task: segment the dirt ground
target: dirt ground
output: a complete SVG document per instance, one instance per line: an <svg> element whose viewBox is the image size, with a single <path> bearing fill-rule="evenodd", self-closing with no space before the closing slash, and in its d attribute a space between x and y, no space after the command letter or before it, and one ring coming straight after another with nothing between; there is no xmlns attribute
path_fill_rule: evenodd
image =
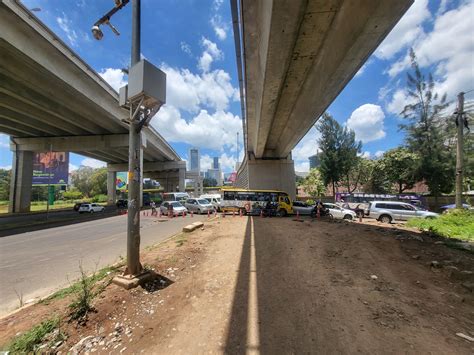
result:
<svg viewBox="0 0 474 355"><path fill-rule="evenodd" d="M75 352L169 354L238 354L251 353L276 354L405 353L474 354L474 343L455 334L460 333L474 338L474 297L472 291L474 255L466 251L449 248L440 240L406 230L400 226L384 226L377 223L295 220L291 218L227 217L206 223L204 229L171 240L145 252L142 257L143 263L171 281L168 287L160 289L160 282L130 292L110 284L94 303L97 312L90 315L86 326L64 321L62 328L69 338L54 350L60 353ZM66 299L46 305L40 304L22 310L0 321L0 344L56 312L65 318L65 306L70 300Z"/></svg>

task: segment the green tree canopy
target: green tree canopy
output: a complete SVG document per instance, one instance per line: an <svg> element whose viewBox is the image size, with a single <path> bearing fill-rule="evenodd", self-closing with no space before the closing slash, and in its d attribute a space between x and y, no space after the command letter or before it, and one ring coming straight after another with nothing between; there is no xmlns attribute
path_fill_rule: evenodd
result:
<svg viewBox="0 0 474 355"><path fill-rule="evenodd" d="M382 163L384 164L384 172L386 175L387 179L392 185L396 183L398 192L400 194L404 191L413 187L418 180L419 165L420 159L415 153L410 152L407 148L399 147L385 152L382 159Z"/></svg>
<svg viewBox="0 0 474 355"><path fill-rule="evenodd" d="M442 112L446 107L446 95L440 97L434 91L434 80L430 73L427 79L419 67L413 48L410 53L412 73L407 73L407 92L413 103L408 104L401 113L408 122L399 126L406 132L406 141L409 150L417 154L420 158L418 177L426 182L431 193L436 197L443 193L448 193L452 191L455 177L454 166L455 161L453 153L447 146L444 135L445 123L441 121Z"/></svg>
<svg viewBox="0 0 474 355"><path fill-rule="evenodd" d="M324 184L331 184L334 198L335 196L336 185L347 176L357 161L357 155L361 149L361 142L356 142L354 132L346 127L342 127L330 114L324 113L317 127L321 133L321 137L318 141L321 152L319 156L321 164L320 171Z"/></svg>
<svg viewBox="0 0 474 355"><path fill-rule="evenodd" d="M0 200L9 200L10 187L11 173L11 169L9 170L4 169L0 169Z"/></svg>
<svg viewBox="0 0 474 355"><path fill-rule="evenodd" d="M319 197L325 194L326 189L326 185L325 185L319 169L315 168L310 169L308 176L305 177L301 185L306 193L312 197Z"/></svg>
<svg viewBox="0 0 474 355"><path fill-rule="evenodd" d="M213 178L204 178L203 181L203 187L213 187L217 186L217 180Z"/></svg>

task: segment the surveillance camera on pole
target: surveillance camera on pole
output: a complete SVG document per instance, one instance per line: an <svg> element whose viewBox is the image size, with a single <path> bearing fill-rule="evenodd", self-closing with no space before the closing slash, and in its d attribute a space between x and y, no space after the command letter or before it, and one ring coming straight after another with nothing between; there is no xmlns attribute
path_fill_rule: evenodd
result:
<svg viewBox="0 0 474 355"><path fill-rule="evenodd" d="M128 71L129 84L119 89L119 105L129 111L129 152L128 175L129 186L128 197L127 242L127 266L123 275L119 275L114 278L113 282L127 289L137 286L152 276L148 271L144 270L140 262L140 219L141 197L140 185L142 184L142 177L143 148L146 143L142 136L142 128L149 123L152 118L166 101L166 74L146 60L140 60L140 0L132 0L132 40L131 65ZM127 4L130 0L115 0L115 7L95 23L92 28L93 37L99 40L104 36L100 27L103 23L108 25L116 35L120 34L110 22L112 15Z"/></svg>

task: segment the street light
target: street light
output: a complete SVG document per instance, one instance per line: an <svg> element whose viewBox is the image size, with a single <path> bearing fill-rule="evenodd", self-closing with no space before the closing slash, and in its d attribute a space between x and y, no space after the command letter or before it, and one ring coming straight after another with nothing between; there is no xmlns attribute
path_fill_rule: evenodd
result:
<svg viewBox="0 0 474 355"><path fill-rule="evenodd" d="M142 174L141 168L143 159L143 145L141 131L144 126L148 125L151 119L165 102L166 98L166 74L145 60L140 60L140 0L132 0L132 36L131 63L128 73L129 84L119 89L119 106L129 109L129 155L128 178L128 201L127 238L127 267L124 274L114 278L113 282L127 289L137 286L150 278L152 274L144 270L140 262L139 250L140 246L140 220ZM92 35L98 40L103 39L103 32L99 27L103 24L107 24L116 35L120 34L110 22L111 16L126 5L130 0L115 0L115 7L95 23L92 27Z"/></svg>

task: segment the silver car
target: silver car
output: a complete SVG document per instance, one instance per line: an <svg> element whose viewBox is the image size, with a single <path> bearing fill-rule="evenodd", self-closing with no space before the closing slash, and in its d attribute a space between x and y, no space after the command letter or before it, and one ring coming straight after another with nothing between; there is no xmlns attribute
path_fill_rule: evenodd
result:
<svg viewBox="0 0 474 355"><path fill-rule="evenodd" d="M369 204L369 216L378 220L384 223L390 223L394 220L406 220L417 217L420 218L437 218L439 214L425 210L419 208L407 203L394 201L374 201Z"/></svg>
<svg viewBox="0 0 474 355"><path fill-rule="evenodd" d="M201 214L201 213L214 212L214 207L207 199L197 198L189 198L191 199L187 199L185 203L185 207L191 212Z"/></svg>
<svg viewBox="0 0 474 355"><path fill-rule="evenodd" d="M300 213L298 214L301 215L311 215L311 213L314 208L314 206L311 206L302 201L293 201L293 208L294 214Z"/></svg>
<svg viewBox="0 0 474 355"><path fill-rule="evenodd" d="M162 215L167 215L172 212L173 216L183 215L186 215L188 211L180 202L176 201L166 201L161 204L160 209Z"/></svg>

